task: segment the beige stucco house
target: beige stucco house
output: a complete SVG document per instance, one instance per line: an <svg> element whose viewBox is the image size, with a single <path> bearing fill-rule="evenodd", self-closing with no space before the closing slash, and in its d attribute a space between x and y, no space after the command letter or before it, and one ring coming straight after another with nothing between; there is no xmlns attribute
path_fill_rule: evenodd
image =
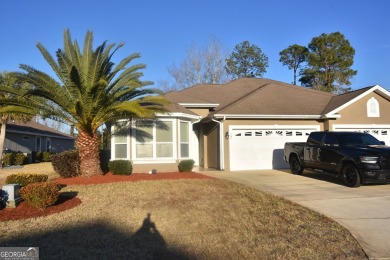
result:
<svg viewBox="0 0 390 260"><path fill-rule="evenodd" d="M165 95L172 103L169 107L169 113L157 116L158 120L151 122L125 122L129 127L127 136L113 136L112 141L112 159L127 159L133 161L134 171L145 172L155 168L159 172L176 170L178 161L185 159L193 159L200 168L225 170L247 170L288 168L287 164L283 159L284 142L304 142L310 132L319 130L340 131L362 131L370 133L380 140L390 144L390 92L378 85L357 90L339 95L317 91L268 79L243 78L220 85L201 84L176 92L171 92ZM162 122L165 127L160 127Z"/></svg>

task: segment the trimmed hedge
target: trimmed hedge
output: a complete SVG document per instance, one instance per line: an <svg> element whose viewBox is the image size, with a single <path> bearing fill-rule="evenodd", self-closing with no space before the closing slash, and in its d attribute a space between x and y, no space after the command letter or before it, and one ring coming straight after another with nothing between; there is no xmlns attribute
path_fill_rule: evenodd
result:
<svg viewBox="0 0 390 260"><path fill-rule="evenodd" d="M79 176L81 175L79 154L77 150L69 150L71 151L66 151L52 155L51 158L51 162L56 173L65 178L69 178Z"/></svg>
<svg viewBox="0 0 390 260"><path fill-rule="evenodd" d="M179 162L178 167L179 172L191 172L194 166L195 161L191 159L187 159L189 160L183 160Z"/></svg>
<svg viewBox="0 0 390 260"><path fill-rule="evenodd" d="M115 175L130 175L132 172L132 165L130 161L126 160L113 160L108 163L108 166L111 173Z"/></svg>
<svg viewBox="0 0 390 260"><path fill-rule="evenodd" d="M43 152L42 155L42 161L45 162L51 162L51 158L54 153L52 152Z"/></svg>
<svg viewBox="0 0 390 260"><path fill-rule="evenodd" d="M48 178L48 175L42 174L24 174L18 173L20 174L12 174L8 176L7 177L5 181L6 184L20 184L21 187L26 186L29 184L41 182L47 182Z"/></svg>
<svg viewBox="0 0 390 260"><path fill-rule="evenodd" d="M20 195L23 200L30 205L36 208L44 208L52 205L58 200L60 188L56 183L48 182L46 183L33 183L21 188L20 191Z"/></svg>
<svg viewBox="0 0 390 260"><path fill-rule="evenodd" d="M13 153L6 153L8 154L4 154L2 160L4 165L13 165L14 156Z"/></svg>
<svg viewBox="0 0 390 260"><path fill-rule="evenodd" d="M26 156L22 153L6 153L8 154L4 154L2 159L4 165L22 165L26 163L27 161L27 156Z"/></svg>
<svg viewBox="0 0 390 260"><path fill-rule="evenodd" d="M16 153L14 159L14 165L22 165L26 163L27 161L27 156L26 156L22 153Z"/></svg>

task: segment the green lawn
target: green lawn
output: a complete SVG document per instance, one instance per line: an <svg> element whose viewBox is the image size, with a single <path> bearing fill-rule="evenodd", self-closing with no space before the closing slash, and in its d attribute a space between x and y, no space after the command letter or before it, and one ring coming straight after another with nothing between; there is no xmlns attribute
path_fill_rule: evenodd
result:
<svg viewBox="0 0 390 260"><path fill-rule="evenodd" d="M317 213L290 202L241 185L221 180L166 180L154 181L129 182L83 186L68 186L62 191L75 192L82 201L81 205L68 211L40 218L6 222L0 223L0 246L39 246L41 259L203 259L366 259L365 254L350 233L335 222Z"/></svg>

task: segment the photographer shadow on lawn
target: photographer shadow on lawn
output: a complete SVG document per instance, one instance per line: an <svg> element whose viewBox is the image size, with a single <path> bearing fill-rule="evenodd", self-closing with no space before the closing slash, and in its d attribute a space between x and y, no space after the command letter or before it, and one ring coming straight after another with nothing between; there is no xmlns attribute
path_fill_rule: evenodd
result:
<svg viewBox="0 0 390 260"><path fill-rule="evenodd" d="M40 232L25 232L24 235L0 241L0 246L8 246L17 247L29 245L33 245L40 248L39 252L42 259L107 259L111 258L120 259L194 259L193 255L180 246L171 246L167 245L163 237L157 229L155 224L151 219L151 214L148 213L141 226L136 232L132 234L120 229L116 228L105 221L94 221L87 223ZM0 230L2 229L0 224Z"/></svg>
<svg viewBox="0 0 390 260"><path fill-rule="evenodd" d="M166 243L164 239L157 229L155 223L151 221L151 215L152 214L148 213L146 218L144 219L141 227L134 234L131 239L132 244L135 249L146 252L153 252L159 255L167 251L167 247Z"/></svg>

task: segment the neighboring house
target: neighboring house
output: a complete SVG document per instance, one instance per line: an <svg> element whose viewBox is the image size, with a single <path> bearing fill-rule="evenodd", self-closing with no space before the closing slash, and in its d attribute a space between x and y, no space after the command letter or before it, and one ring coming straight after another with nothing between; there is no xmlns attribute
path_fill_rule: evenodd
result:
<svg viewBox="0 0 390 260"><path fill-rule="evenodd" d="M7 122L5 141L4 142L4 150L8 150L26 153L30 153L33 151L39 152L43 152L48 151L58 153L67 150L74 149L75 138L69 135L63 133L54 129L38 123L33 121L25 123L15 122Z"/></svg>
<svg viewBox="0 0 390 260"><path fill-rule="evenodd" d="M283 159L284 142L305 142L310 132L319 130L340 131L362 131L370 133L380 140L390 144L390 92L377 85L338 95L319 91L267 79L243 78L221 85L200 84L177 92L171 92L165 95L172 103L167 114L157 116L158 120L168 124L168 129L160 129L154 124L152 128L137 126L137 122L130 122L127 136L114 136L112 140L112 158L132 160L135 170L142 171L153 168L174 170L179 160L191 158L202 168L209 168L223 170L250 170L288 168L288 164ZM149 134L148 138L140 139L136 129L146 130Z"/></svg>

